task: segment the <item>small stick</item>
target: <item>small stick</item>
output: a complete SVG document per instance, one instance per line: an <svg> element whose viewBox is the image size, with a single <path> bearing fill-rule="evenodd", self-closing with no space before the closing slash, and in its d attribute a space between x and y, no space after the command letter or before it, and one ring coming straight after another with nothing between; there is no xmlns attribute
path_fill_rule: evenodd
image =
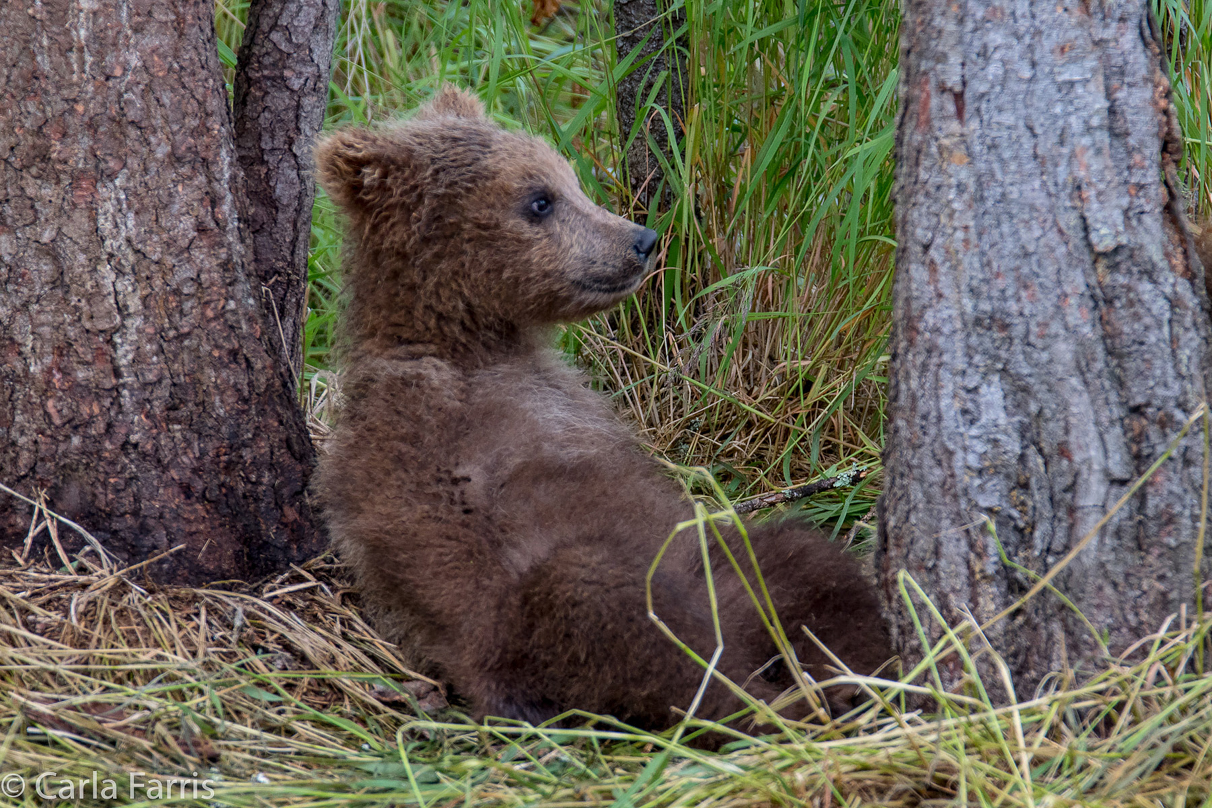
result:
<svg viewBox="0 0 1212 808"><path fill-rule="evenodd" d="M738 514L742 514L811 496L821 492L854 485L866 478L871 471L867 466L800 486L766 494L734 504L733 508Z"/></svg>
<svg viewBox="0 0 1212 808"><path fill-rule="evenodd" d="M82 536L85 541L97 552L102 564L110 567L116 566L108 553L100 543L86 530L77 523L46 508L44 504L29 498L0 483L0 490L35 507L35 520L40 509L45 516L52 517L70 527ZM45 519L48 529L50 525L49 519ZM33 539L29 536L27 542Z"/></svg>

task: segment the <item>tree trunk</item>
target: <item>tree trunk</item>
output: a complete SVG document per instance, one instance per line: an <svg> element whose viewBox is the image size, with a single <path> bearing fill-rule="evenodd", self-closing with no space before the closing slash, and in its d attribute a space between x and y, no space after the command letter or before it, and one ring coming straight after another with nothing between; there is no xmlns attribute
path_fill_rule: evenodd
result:
<svg viewBox="0 0 1212 808"><path fill-rule="evenodd" d="M234 91L235 144L245 181L245 216L252 238L254 278L261 286L271 336L297 386L302 369L302 332L305 321L309 241L314 192L311 147L322 125L327 101L333 48L340 0L255 0L249 8L244 38L239 52Z"/></svg>
<svg viewBox="0 0 1212 808"><path fill-rule="evenodd" d="M885 489L881 504L879 570L898 645L911 663L923 656L913 625L897 589L896 572L906 569L954 626L970 612L982 624L1012 604L1084 538L1161 454L1206 397L1210 355L1208 300L1177 202L1173 170L1181 145L1155 33L1143 2L1072 4L1027 0L959 5L941 0L906 0L903 24L897 157L897 253ZM1112 654L1157 630L1168 615L1193 602L1196 582L1209 574L1194 569L1203 476L1203 426L1196 425L1170 458L1052 582L1105 637ZM1099 656L1099 642L1054 593L1044 591L988 631L989 640L1010 664L1019 697L1028 696L1046 674ZM943 669L947 686L959 680L959 656L951 655ZM987 518L1010 560L1029 574L1002 563ZM982 669L987 687L997 682L987 658ZM933 640L941 633L918 603Z"/></svg>
<svg viewBox="0 0 1212 808"><path fill-rule="evenodd" d="M303 416L268 345L259 284L252 274L249 238L239 216L242 186L225 91L218 67L211 0L134 0L120 9L76 0L28 0L0 4L0 188L0 379L0 480L28 496L45 489L49 507L87 526L106 548L127 561L140 561L180 544L186 545L151 570L159 579L190 582L265 574L322 549L304 493L313 459ZM0 494L0 541L20 548L31 520L28 506Z"/></svg>
<svg viewBox="0 0 1212 808"><path fill-rule="evenodd" d="M684 15L679 11L670 19L661 19L663 3L659 0L616 0L613 9L615 22L617 59L621 62L639 46L639 51L628 73L617 82L616 109L622 145L626 145L636 121L637 112L644 114L652 90L659 80L661 86L652 102L666 112L678 135L682 132L684 117L684 99L687 89L685 59L677 43L668 39L684 22ZM649 149L650 138L667 162L671 165L671 149L676 147L676 140L671 144L667 126L660 116L649 112L624 156L630 187L644 206L651 206L656 200L656 193L665 177L660 162ZM669 198L669 187L661 195L666 202Z"/></svg>

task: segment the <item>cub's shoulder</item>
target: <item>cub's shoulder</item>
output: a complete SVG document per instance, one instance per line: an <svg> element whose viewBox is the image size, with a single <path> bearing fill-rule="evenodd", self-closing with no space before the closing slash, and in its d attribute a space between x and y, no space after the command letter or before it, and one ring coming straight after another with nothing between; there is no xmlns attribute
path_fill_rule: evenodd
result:
<svg viewBox="0 0 1212 808"><path fill-rule="evenodd" d="M368 439L373 432L375 439L416 441L427 444L440 437L449 438L454 422L461 418L466 408L468 386L466 376L448 363L432 357L413 359L374 358L355 362L348 367L342 378L342 404L336 430L337 436L356 441Z"/></svg>
<svg viewBox="0 0 1212 808"><path fill-rule="evenodd" d="M367 357L356 360L345 371L346 384L373 384L377 382L388 383L394 382L435 384L453 386L465 375L450 363L439 358L431 356L421 357Z"/></svg>
<svg viewBox="0 0 1212 808"><path fill-rule="evenodd" d="M416 358L367 358L351 364L343 374L342 385L344 396L351 404L365 398L402 397L402 402L456 403L461 397L466 385L466 375L449 363L434 357Z"/></svg>

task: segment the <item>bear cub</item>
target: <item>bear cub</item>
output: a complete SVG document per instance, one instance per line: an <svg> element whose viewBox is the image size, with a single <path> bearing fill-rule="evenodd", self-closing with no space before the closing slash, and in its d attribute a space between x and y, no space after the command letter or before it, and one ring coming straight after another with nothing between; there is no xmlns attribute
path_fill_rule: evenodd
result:
<svg viewBox="0 0 1212 808"><path fill-rule="evenodd" d="M350 301L342 325L345 404L315 484L337 551L352 568L372 621L415 665L448 682L476 714L542 722L573 708L605 714L651 729L669 728L690 705L704 676L703 668L662 634L647 614L646 579L651 562L677 524L693 517L693 506L598 395L549 346L550 326L605 310L637 290L649 269L658 234L597 207L586 197L569 165L542 140L495 126L472 95L448 87L410 120L385 126L339 130L317 145L318 179L349 221L345 276ZM820 680L833 675L827 659L799 628L803 623L857 673L871 673L892 655L875 594L854 561L812 528L785 523L748 525L747 532L780 619L804 669ZM718 545L709 554L724 642L719 670L758 699L772 700L793 683L741 580ZM697 534L693 527L674 539L652 581L653 612L704 660L711 658L717 642ZM702 718L723 719L744 706L727 685L712 681L696 714ZM737 531L728 525L722 535L754 584L749 561ZM855 692L838 689L831 701L841 707Z"/></svg>

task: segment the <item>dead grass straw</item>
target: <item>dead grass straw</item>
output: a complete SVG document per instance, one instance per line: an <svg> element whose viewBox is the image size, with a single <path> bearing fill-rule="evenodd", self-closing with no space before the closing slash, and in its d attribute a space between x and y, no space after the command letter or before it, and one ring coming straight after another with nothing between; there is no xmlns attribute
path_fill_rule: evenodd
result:
<svg viewBox="0 0 1212 808"><path fill-rule="evenodd" d="M177 784L171 797L154 803L256 806L502 805L918 805L938 801L999 806L1196 806L1212 804L1212 680L1203 670L1212 621L1177 616L1156 634L1079 685L1064 673L1013 707L994 707L977 697L982 687L942 696L925 684L858 678L876 696L872 705L826 724L790 728L783 737L739 740L718 756L598 719L580 729L539 729L502 723L478 727L444 704L430 682L401 666L389 647L364 623L336 565L324 558L257 587L192 589L150 586L138 574L97 564L86 554L69 569L40 563L0 571L0 773L22 775L31 788L13 804L41 805L31 783L39 773L56 772L42 787L61 789L65 778L112 777L126 790L133 778L147 799L149 781ZM193 782L208 782L214 796L193 797ZM977 638L965 654L992 653ZM930 714L909 708L914 701L931 704Z"/></svg>

